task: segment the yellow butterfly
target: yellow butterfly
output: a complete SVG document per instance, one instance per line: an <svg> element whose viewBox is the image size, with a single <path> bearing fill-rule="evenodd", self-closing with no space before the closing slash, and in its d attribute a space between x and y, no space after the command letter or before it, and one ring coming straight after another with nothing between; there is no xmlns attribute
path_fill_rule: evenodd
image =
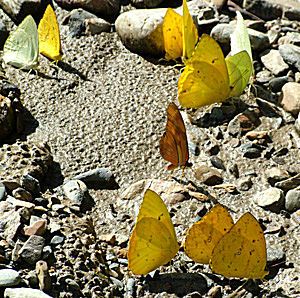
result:
<svg viewBox="0 0 300 298"><path fill-rule="evenodd" d="M247 51L243 51L225 59L222 50L216 41L207 34L203 34L196 47L191 58L187 60L184 70L181 75L178 84L178 99L182 107L196 108L223 101L229 97L234 96L239 96L247 85L252 71L252 63Z"/></svg>
<svg viewBox="0 0 300 298"><path fill-rule="evenodd" d="M268 273L265 269L267 260L266 251L266 245L263 232L258 222L249 212L244 214L234 225L230 215L226 209L220 205L216 205L203 219L198 222L194 223L187 233L184 245L184 248L188 256L196 262L203 263L208 263L213 271L226 277L251 278L255 279L258 278L263 279Z"/></svg>
<svg viewBox="0 0 300 298"><path fill-rule="evenodd" d="M38 46L39 48L38 39L38 35L36 23L31 15L28 15L19 25L15 31L9 35L4 45L3 52L3 59L5 63L21 69L26 69L26 70L34 68L38 65Z"/></svg>
<svg viewBox="0 0 300 298"><path fill-rule="evenodd" d="M158 194L148 189L145 193L137 218L136 223L129 241L128 258L128 265L133 274L140 275L144 275L169 262L177 253L179 249L174 227L167 209L163 201Z"/></svg>
<svg viewBox="0 0 300 298"><path fill-rule="evenodd" d="M198 33L197 29L189 12L187 5L186 0L183 0L183 17L170 8L168 8L167 12L164 18L163 25L163 32L165 52L165 57L167 60L176 59L180 57L187 58L191 57L193 51L198 40Z"/></svg>
<svg viewBox="0 0 300 298"><path fill-rule="evenodd" d="M54 11L50 4L47 7L38 27L39 43L39 52L43 55L55 61L58 61L62 59L62 53L60 36L58 22Z"/></svg>

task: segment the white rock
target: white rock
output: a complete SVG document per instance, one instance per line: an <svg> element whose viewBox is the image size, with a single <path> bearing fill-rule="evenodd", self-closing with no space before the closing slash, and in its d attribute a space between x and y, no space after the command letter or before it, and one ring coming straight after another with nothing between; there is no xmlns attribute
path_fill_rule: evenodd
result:
<svg viewBox="0 0 300 298"><path fill-rule="evenodd" d="M36 289L28 288L6 288L4 294L4 298L52 298L52 296L50 296L40 290Z"/></svg>
<svg viewBox="0 0 300 298"><path fill-rule="evenodd" d="M281 189L273 187L270 187L270 188L264 191L257 193L253 199L254 202L259 206L270 210L274 212L279 212L282 208L284 204L284 193Z"/></svg>
<svg viewBox="0 0 300 298"><path fill-rule="evenodd" d="M298 83L292 82L288 82L283 86L282 91L279 102L283 106L284 110L285 110L291 113L296 116L299 112L300 110L300 84Z"/></svg>

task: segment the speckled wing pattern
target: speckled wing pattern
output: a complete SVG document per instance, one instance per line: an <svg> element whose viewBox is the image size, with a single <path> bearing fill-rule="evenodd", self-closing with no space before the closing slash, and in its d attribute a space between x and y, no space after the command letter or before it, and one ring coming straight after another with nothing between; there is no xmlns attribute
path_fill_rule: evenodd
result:
<svg viewBox="0 0 300 298"><path fill-rule="evenodd" d="M146 274L167 263L177 254L179 247L173 224L166 206L158 194L148 189L145 193L142 204L140 208L136 223L129 241L128 258L128 265L133 274L140 275Z"/></svg>
<svg viewBox="0 0 300 298"><path fill-rule="evenodd" d="M39 43L39 52L43 55L55 61L62 60L62 55L61 42L60 37L59 28L56 16L51 5L48 5L46 9L43 17L40 22L38 27Z"/></svg>
<svg viewBox="0 0 300 298"><path fill-rule="evenodd" d="M233 220L231 216L227 210L219 204L217 204L199 221L193 224L189 229L185 238L184 249L187 255L193 260L198 263L204 264L208 264L212 254L213 249L220 239L231 229L234 224Z"/></svg>
<svg viewBox="0 0 300 298"><path fill-rule="evenodd" d="M265 238L262 230L256 219L248 212L243 215L232 228L229 232L224 235L214 248L210 262L210 266L213 271L218 274L221 274L226 277L231 277L255 279L262 279L269 273L265 270L267 258Z"/></svg>
<svg viewBox="0 0 300 298"><path fill-rule="evenodd" d="M160 140L160 152L163 158L172 164L168 166L169 171L177 167L188 166L188 162L189 156L187 139L185 126L182 117L178 108L175 103L170 103L167 110L167 123L166 130L164 134Z"/></svg>

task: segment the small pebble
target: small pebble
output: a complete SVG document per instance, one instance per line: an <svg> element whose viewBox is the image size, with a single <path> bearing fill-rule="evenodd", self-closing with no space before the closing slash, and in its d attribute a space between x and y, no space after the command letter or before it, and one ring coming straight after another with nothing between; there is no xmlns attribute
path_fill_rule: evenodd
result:
<svg viewBox="0 0 300 298"><path fill-rule="evenodd" d="M64 236L55 235L52 239L51 238L50 244L55 246L60 244L64 242Z"/></svg>

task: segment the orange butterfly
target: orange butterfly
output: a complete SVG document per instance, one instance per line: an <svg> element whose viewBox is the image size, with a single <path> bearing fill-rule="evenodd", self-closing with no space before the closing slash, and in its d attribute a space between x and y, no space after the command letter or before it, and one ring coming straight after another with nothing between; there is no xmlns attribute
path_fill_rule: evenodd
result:
<svg viewBox="0 0 300 298"><path fill-rule="evenodd" d="M191 165L188 161L189 157L188 146L185 126L181 115L178 108L175 103L170 103L167 110L167 123L166 130L164 134L160 140L160 152L163 158L167 161L171 163L167 168L168 170L172 170L178 167L190 167Z"/></svg>

